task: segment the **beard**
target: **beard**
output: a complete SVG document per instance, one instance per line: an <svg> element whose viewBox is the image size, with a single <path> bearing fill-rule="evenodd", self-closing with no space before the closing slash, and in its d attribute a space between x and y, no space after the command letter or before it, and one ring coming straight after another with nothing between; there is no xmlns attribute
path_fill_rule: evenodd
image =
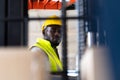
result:
<svg viewBox="0 0 120 80"><path fill-rule="evenodd" d="M53 46L58 46L60 44L61 40L62 39L54 39L50 41Z"/></svg>
<svg viewBox="0 0 120 80"><path fill-rule="evenodd" d="M60 44L61 40L61 38L55 37L57 38L52 38L47 36L43 38L49 41L50 41L52 47L53 46L58 46Z"/></svg>
<svg viewBox="0 0 120 80"><path fill-rule="evenodd" d="M58 46L59 44L60 43L51 42L51 45L54 46Z"/></svg>

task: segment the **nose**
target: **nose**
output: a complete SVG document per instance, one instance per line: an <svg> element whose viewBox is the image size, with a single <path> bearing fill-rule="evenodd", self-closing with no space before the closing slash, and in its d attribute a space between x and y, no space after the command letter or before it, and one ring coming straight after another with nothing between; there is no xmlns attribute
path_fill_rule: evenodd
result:
<svg viewBox="0 0 120 80"><path fill-rule="evenodd" d="M61 35L59 31L56 31L55 34L55 36L60 36Z"/></svg>

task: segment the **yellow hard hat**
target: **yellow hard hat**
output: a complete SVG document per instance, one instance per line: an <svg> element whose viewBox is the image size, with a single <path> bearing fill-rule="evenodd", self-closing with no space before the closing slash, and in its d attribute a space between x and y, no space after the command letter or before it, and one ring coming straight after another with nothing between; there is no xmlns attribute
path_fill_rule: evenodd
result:
<svg viewBox="0 0 120 80"><path fill-rule="evenodd" d="M41 28L42 28L42 32L45 28L46 27L49 25L60 25L61 27L62 23L60 19L54 19L55 18L60 18L58 16L54 15L51 16L47 18L49 19L46 19L46 20L43 24ZM50 18L51 18L51 19L50 20ZM52 18L53 18L53 19L52 19Z"/></svg>

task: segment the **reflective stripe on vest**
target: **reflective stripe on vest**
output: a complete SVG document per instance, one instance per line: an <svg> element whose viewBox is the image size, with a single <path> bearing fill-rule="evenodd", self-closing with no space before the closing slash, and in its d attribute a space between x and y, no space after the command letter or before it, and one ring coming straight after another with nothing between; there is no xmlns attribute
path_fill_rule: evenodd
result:
<svg viewBox="0 0 120 80"><path fill-rule="evenodd" d="M37 43L33 45L40 48L48 55L48 56L51 68L51 71L55 72L59 70L62 71L63 70L62 65L62 64L56 53L52 47L51 46L50 42L46 40L38 38L37 41Z"/></svg>

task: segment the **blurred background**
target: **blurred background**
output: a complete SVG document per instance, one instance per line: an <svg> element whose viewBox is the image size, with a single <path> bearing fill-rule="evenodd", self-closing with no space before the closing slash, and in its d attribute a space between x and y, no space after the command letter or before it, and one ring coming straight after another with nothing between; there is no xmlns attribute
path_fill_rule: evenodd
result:
<svg viewBox="0 0 120 80"><path fill-rule="evenodd" d="M120 47L119 49L120 41L120 35L119 37L120 31L120 25L119 20L120 22L120 15L119 17L120 12L118 8L119 8L119 3L120 1L114 0L1 0L0 5L0 38L0 43L1 49L0 54L2 54L11 52L18 49L14 48L11 48L12 47L24 48L20 50L24 52L24 49L27 51L30 46L35 42L37 37L42 37L41 28L41 26L44 20L49 16L53 14L57 15L61 18L63 26L63 32L65 37L63 37L63 41L62 42L58 48L59 48L60 57L63 63L64 67L64 72L59 74L63 78L55 79L56 80L67 80L71 79L76 80L100 80L98 79L107 80L120 80L120 57ZM11 50L7 52L6 48L10 48L10 49L12 49ZM15 51L16 55L18 54ZM3 62L1 65L4 63L4 59ZM67 42L64 44L62 43ZM48 75L47 72L46 75Z"/></svg>

